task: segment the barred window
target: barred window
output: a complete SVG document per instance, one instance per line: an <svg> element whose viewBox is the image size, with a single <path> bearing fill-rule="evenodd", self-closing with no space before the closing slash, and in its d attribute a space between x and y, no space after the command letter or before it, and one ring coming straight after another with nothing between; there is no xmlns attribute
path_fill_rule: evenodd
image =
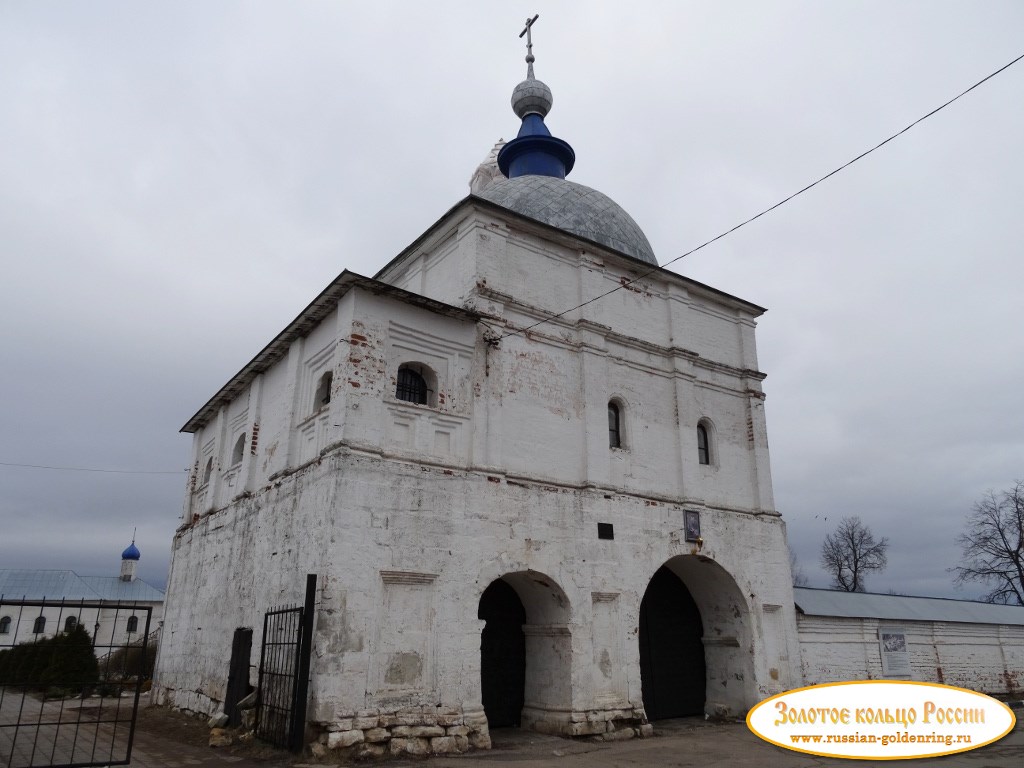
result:
<svg viewBox="0 0 1024 768"><path fill-rule="evenodd" d="M422 372L422 368L418 370L411 366L403 364L398 371L396 394L397 399L418 404L427 405L430 393L427 382Z"/></svg>
<svg viewBox="0 0 1024 768"><path fill-rule="evenodd" d="M68 616L65 621L64 626L64 632L73 632L77 627L78 621L76 616Z"/></svg>
<svg viewBox="0 0 1024 768"><path fill-rule="evenodd" d="M45 632L46 618L42 616L38 616L35 620L33 624L33 633L38 634Z"/></svg>
<svg viewBox="0 0 1024 768"><path fill-rule="evenodd" d="M5 616L0 619L0 634L9 634L10 632L11 621L12 621L10 616Z"/></svg>

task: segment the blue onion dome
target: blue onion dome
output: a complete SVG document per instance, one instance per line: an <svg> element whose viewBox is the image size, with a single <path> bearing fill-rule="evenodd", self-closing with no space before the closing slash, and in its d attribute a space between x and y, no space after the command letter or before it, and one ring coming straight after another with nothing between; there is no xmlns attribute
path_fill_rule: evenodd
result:
<svg viewBox="0 0 1024 768"><path fill-rule="evenodd" d="M141 554L134 541L121 553L122 560L140 560Z"/></svg>
<svg viewBox="0 0 1024 768"><path fill-rule="evenodd" d="M628 213L610 198L597 190L566 180L575 162L575 153L568 143L551 135L544 121L553 104L551 89L534 76L532 42L528 42L527 77L514 88L511 102L513 110L522 121L517 137L504 145L498 144L496 157L491 154L476 171L471 182L471 193L524 216L565 231L656 267L658 262L644 233Z"/></svg>

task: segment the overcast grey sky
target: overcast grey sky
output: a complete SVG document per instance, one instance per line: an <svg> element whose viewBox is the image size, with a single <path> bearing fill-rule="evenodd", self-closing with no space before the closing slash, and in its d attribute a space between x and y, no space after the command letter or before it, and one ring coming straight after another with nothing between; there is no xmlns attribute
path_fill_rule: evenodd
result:
<svg viewBox="0 0 1024 768"><path fill-rule="evenodd" d="M186 419L344 268L371 276L466 193L471 173L499 137L512 138L519 125L509 106L510 91L525 74L522 21L539 11L534 37L537 75L553 89L556 103L546 122L578 155L571 179L606 192L636 218L663 264L849 160L1024 52L1024 4L1017 2L503 2L45 2L9 0L0 4L0 311L4 330L0 385L0 462L170 472L151 476L0 467L0 567L72 568L84 574L113 574L136 525L143 579L162 585L182 501L190 437L177 432ZM1022 203L1024 199L1024 61L882 149L784 207L670 268L769 308L758 330L776 501L812 585L828 584L816 563L822 537L845 515L856 515L891 541L889 570L868 580L869 590L974 598L982 588L954 591L946 569L960 557L954 540L973 501L1024 476Z"/></svg>

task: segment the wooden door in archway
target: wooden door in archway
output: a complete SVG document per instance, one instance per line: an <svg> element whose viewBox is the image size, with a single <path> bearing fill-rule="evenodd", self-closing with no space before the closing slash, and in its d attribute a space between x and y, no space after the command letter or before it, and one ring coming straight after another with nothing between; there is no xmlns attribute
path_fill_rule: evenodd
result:
<svg viewBox="0 0 1024 768"><path fill-rule="evenodd" d="M519 726L524 702L525 678L525 637L522 629L526 621L525 609L516 591L507 583L499 579L493 582L481 596L477 618L487 621L481 635L481 688L482 702L490 728Z"/></svg>
<svg viewBox="0 0 1024 768"><path fill-rule="evenodd" d="M703 641L703 630L700 612L689 591L681 580L668 568L662 567L651 580L641 604L639 632L641 677L643 702L648 719L653 720L703 714L706 695L706 674Z"/></svg>

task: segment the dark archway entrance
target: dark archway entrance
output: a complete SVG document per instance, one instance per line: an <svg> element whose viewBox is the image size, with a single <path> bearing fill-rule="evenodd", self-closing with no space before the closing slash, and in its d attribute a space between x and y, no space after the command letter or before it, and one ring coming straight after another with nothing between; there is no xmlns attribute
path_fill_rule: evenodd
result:
<svg viewBox="0 0 1024 768"><path fill-rule="evenodd" d="M524 702L526 659L523 626L526 622L526 613L518 594L509 584L498 578L484 591L479 604L478 618L487 622L481 633L481 692L483 706L490 728L519 726Z"/></svg>
<svg viewBox="0 0 1024 768"><path fill-rule="evenodd" d="M662 567L656 573L649 584L641 604L639 631L642 694L645 711L649 720L704 714L706 681L704 649L702 640L703 630L700 612L691 594L679 577L666 567Z"/></svg>

